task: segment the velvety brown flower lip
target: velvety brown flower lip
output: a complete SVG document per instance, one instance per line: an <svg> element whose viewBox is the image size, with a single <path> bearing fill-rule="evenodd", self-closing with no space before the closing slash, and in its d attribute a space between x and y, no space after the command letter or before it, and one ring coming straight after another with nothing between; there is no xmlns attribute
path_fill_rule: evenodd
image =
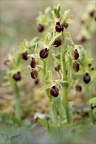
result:
<svg viewBox="0 0 96 144"><path fill-rule="evenodd" d="M77 50L78 49L75 49L73 54L74 56L74 60L77 60L79 58L79 54Z"/></svg>
<svg viewBox="0 0 96 144"><path fill-rule="evenodd" d="M62 43L62 41L63 40L59 39L55 41L54 44L55 47L59 47Z"/></svg>
<svg viewBox="0 0 96 144"><path fill-rule="evenodd" d="M39 54L42 59L44 59L48 57L48 54L49 52L47 48L43 48L45 49L41 49Z"/></svg>
<svg viewBox="0 0 96 144"><path fill-rule="evenodd" d="M16 81L20 81L21 79L21 77L20 72L17 72L17 73L13 75L13 79Z"/></svg>
<svg viewBox="0 0 96 144"><path fill-rule="evenodd" d="M75 72L78 72L80 68L79 65L79 64L76 60L73 64L73 68Z"/></svg>
<svg viewBox="0 0 96 144"><path fill-rule="evenodd" d="M35 58L32 57L31 63L30 64L31 68L35 68L36 66L36 62Z"/></svg>
<svg viewBox="0 0 96 144"><path fill-rule="evenodd" d="M27 51L23 53L22 52L22 57L25 61L26 60L28 59L28 55Z"/></svg>
<svg viewBox="0 0 96 144"><path fill-rule="evenodd" d="M87 85L91 80L91 78L89 73L85 73L83 79L83 80Z"/></svg>
<svg viewBox="0 0 96 144"><path fill-rule="evenodd" d="M38 78L38 74L37 70L33 69L31 73L31 77L34 79L37 79Z"/></svg>
<svg viewBox="0 0 96 144"><path fill-rule="evenodd" d="M52 86L50 90L50 94L54 97L57 97L59 94L59 90L56 86Z"/></svg>
<svg viewBox="0 0 96 144"><path fill-rule="evenodd" d="M38 24L37 28L39 32L43 32L44 30L44 25L40 24Z"/></svg>
<svg viewBox="0 0 96 144"><path fill-rule="evenodd" d="M56 22L56 24L55 28L56 32L63 32L64 28L64 26L59 23L61 22Z"/></svg>
<svg viewBox="0 0 96 144"><path fill-rule="evenodd" d="M82 90L82 89L81 85L78 84L75 86L76 90L76 91L81 92Z"/></svg>

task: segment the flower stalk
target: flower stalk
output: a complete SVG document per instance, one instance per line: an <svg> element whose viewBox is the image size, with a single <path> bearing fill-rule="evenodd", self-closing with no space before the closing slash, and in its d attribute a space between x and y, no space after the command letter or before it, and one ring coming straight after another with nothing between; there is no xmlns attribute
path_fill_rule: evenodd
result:
<svg viewBox="0 0 96 144"><path fill-rule="evenodd" d="M15 115L18 120L21 121L21 107L20 94L20 90L16 81L15 82L11 75L9 75L10 81L11 86L12 86L15 98L15 108L16 106L15 111Z"/></svg>
<svg viewBox="0 0 96 144"><path fill-rule="evenodd" d="M65 81L67 81L66 69L66 65L65 54L65 42L64 38L62 38L62 42L61 51L61 64L62 68L61 66L62 70L62 79ZM67 85L66 84L62 84L62 102L66 112L67 119L68 123L70 120L69 111L67 99L68 92L67 91Z"/></svg>

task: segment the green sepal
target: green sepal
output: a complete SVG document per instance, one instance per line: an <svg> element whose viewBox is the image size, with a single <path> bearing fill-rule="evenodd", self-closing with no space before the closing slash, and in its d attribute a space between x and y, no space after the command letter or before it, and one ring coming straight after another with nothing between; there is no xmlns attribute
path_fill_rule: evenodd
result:
<svg viewBox="0 0 96 144"><path fill-rule="evenodd" d="M50 84L46 84L48 85L45 85L39 89L41 90L50 88Z"/></svg>

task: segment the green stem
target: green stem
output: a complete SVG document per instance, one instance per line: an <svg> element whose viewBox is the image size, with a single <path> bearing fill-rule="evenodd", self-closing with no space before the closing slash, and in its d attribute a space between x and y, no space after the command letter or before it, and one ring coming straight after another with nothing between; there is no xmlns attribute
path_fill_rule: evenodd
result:
<svg viewBox="0 0 96 144"><path fill-rule="evenodd" d="M13 88L15 96L16 106L16 112L15 110L16 117L20 122L21 120L21 108L20 95L20 91L18 86L16 82L13 83Z"/></svg>
<svg viewBox="0 0 96 144"><path fill-rule="evenodd" d="M88 85L84 83L85 88L87 97L87 100L88 102L91 98L89 90Z"/></svg>
<svg viewBox="0 0 96 144"><path fill-rule="evenodd" d="M16 117L20 122L21 120L21 107L20 96L20 92L19 88L17 84L17 81L16 83L13 79L11 83L12 83L13 90L15 95L15 101L16 109L15 113Z"/></svg>
<svg viewBox="0 0 96 144"><path fill-rule="evenodd" d="M54 100L54 98L52 98L51 105L51 109L53 122L55 128L59 127L58 126L58 117L57 113L56 104Z"/></svg>
<svg viewBox="0 0 96 144"><path fill-rule="evenodd" d="M20 91L17 84L15 84L16 92L15 96L16 98L16 115L19 121L20 119L21 121L21 108L20 95Z"/></svg>
<svg viewBox="0 0 96 144"><path fill-rule="evenodd" d="M21 108L20 95L20 90L18 86L16 81L14 81L11 74L7 75L9 76L9 80L14 92L15 98L15 100L16 104L15 102L16 107L15 112L16 117L20 122L21 120Z"/></svg>
<svg viewBox="0 0 96 144"><path fill-rule="evenodd" d="M50 90L48 89L46 89L46 93L49 99L49 106L51 110L52 118L53 124L55 129L56 128L57 130L57 123L58 119L56 107L54 102L54 98L52 98L52 96L50 94ZM48 84L47 80L48 82L48 78L47 73L49 69L50 65L50 54L45 61L44 59L44 76L45 80L44 78L45 82L44 85L47 85Z"/></svg>
<svg viewBox="0 0 96 144"><path fill-rule="evenodd" d="M63 78L61 78L65 81L67 81L66 68L65 54L65 42L64 38L62 38L62 42L61 53L61 66L62 72L63 76L62 74ZM64 84L62 86L62 102L66 112L67 120L69 123L70 121L69 108L68 107L67 96L68 92L67 91L67 86L68 85Z"/></svg>
<svg viewBox="0 0 96 144"><path fill-rule="evenodd" d="M50 59L49 55L46 59L45 61L44 59L44 85L47 85L48 84L48 80L47 73L49 69L50 65ZM51 102L51 98L49 93L49 89L46 89L46 92L49 99Z"/></svg>

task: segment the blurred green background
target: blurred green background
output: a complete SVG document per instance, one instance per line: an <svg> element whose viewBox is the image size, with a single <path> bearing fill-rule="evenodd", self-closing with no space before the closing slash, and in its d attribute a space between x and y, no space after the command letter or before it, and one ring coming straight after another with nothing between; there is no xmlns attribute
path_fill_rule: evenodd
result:
<svg viewBox="0 0 96 144"><path fill-rule="evenodd" d="M1 48L2 50L7 49L9 50L15 47L18 47L19 43L25 38L29 40L33 37L39 34L37 31L36 26L36 21L35 21L39 11L44 11L44 9L48 6L53 6L58 4L58 2L61 6L62 11L67 10L65 9L70 9L74 19L75 19L76 23L70 26L70 31L72 35L73 38L75 39L80 29L80 18L84 12L87 5L90 0L0 0L1 5L0 26L1 37L0 42Z"/></svg>

